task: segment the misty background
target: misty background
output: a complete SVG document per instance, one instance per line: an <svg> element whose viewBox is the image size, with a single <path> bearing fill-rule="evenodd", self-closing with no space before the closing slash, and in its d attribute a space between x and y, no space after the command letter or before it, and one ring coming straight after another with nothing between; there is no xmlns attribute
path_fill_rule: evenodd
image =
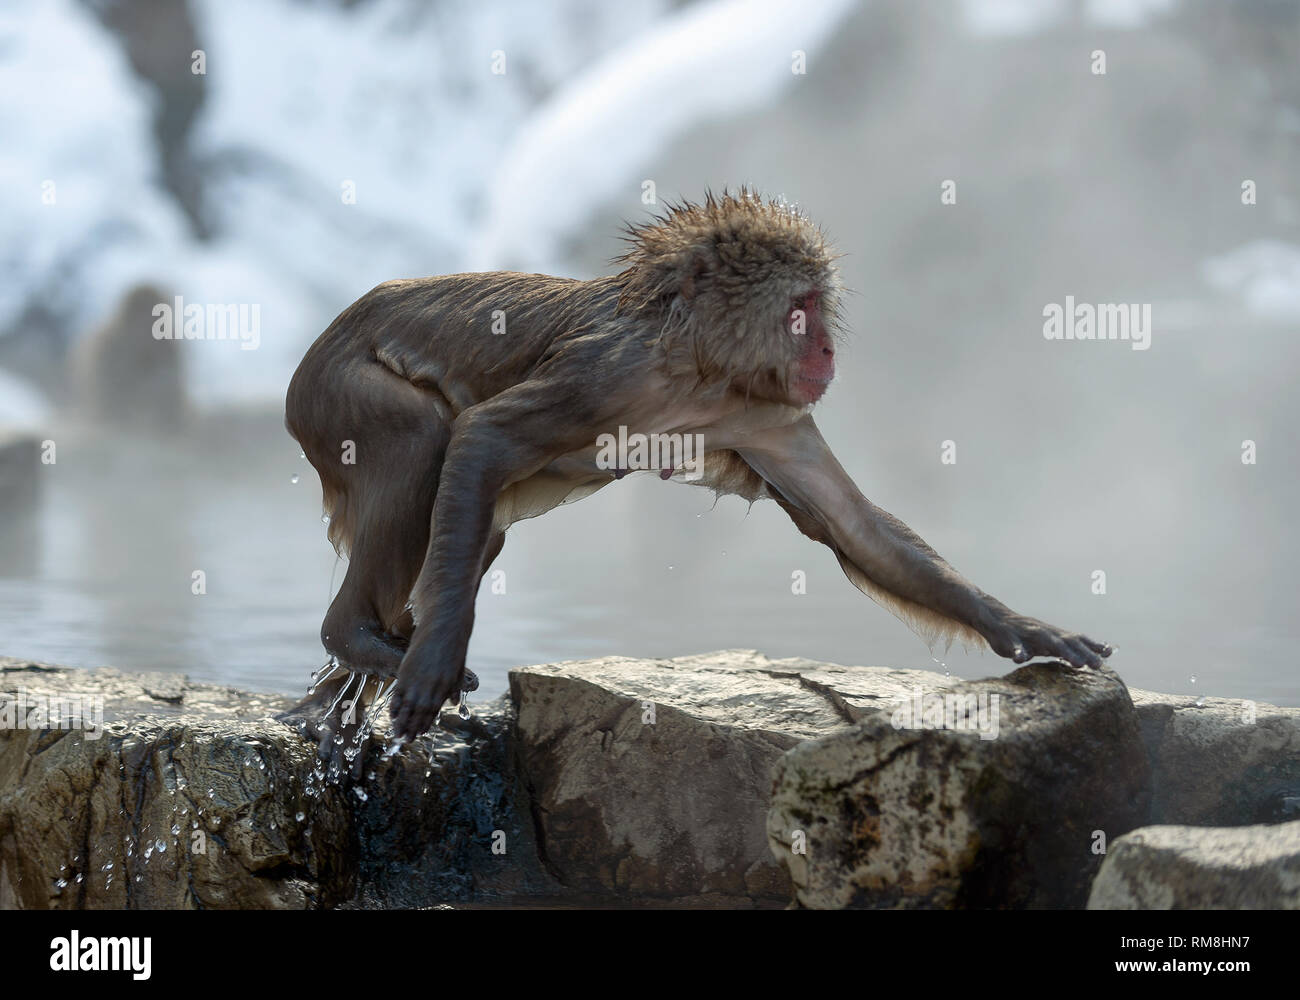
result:
<svg viewBox="0 0 1300 1000"><path fill-rule="evenodd" d="M15 0L0 8L0 654L64 664L162 670L263 690L300 691L322 659L318 625L344 571L326 541L316 476L282 426L284 388L304 350L340 310L381 280L467 270L515 268L586 277L609 273L621 220L641 220L667 200L745 184L799 203L841 249L850 339L816 419L863 493L907 522L967 577L1017 610L1118 645L1111 664L1133 687L1297 704L1297 368L1300 327L1300 4L1289 0L926 0L423 2L416 0ZM492 697L513 665L610 654L667 656L733 646L850 664L938 668L924 643L847 583L829 552L805 540L773 504L749 504L639 474L511 531L500 559L506 593L481 590L469 662ZM145 285L144 300L257 305L257 350L229 341L157 341L129 293ZM1046 341L1042 309L1065 300L1151 304L1152 343ZM958 650L933 652L959 677L1006 672L1009 662ZM940 463L942 442L956 442L956 464ZM793 572L807 573L807 594L792 594ZM1242 464L1245 440L1256 442L1257 464Z"/></svg>

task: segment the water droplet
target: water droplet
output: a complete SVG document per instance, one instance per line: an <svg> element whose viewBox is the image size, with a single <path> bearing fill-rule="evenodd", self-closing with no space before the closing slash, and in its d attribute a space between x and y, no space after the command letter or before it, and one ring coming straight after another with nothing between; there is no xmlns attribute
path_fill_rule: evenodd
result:
<svg viewBox="0 0 1300 1000"><path fill-rule="evenodd" d="M299 481L299 475L295 473L291 477L291 484L297 484Z"/></svg>
<svg viewBox="0 0 1300 1000"><path fill-rule="evenodd" d="M1197 676L1194 674L1189 676L1189 683L1194 686L1197 682Z"/></svg>
<svg viewBox="0 0 1300 1000"><path fill-rule="evenodd" d="M181 832L181 828L178 823L174 823L171 828L171 832L174 837L179 835Z"/></svg>
<svg viewBox="0 0 1300 1000"><path fill-rule="evenodd" d="M305 820L305 812L298 811L295 816L296 821L300 823Z"/></svg>
<svg viewBox="0 0 1300 1000"><path fill-rule="evenodd" d="M83 882L84 878L84 874L79 872L76 876L75 881L79 884Z"/></svg>
<svg viewBox="0 0 1300 1000"><path fill-rule="evenodd" d="M1199 696L1195 701L1195 705L1199 708L1203 708L1206 704L1206 700L1205 696Z"/></svg>
<svg viewBox="0 0 1300 1000"><path fill-rule="evenodd" d="M305 453L305 451L300 451L300 458L304 459L306 458Z"/></svg>
<svg viewBox="0 0 1300 1000"><path fill-rule="evenodd" d="M54 884L60 890L65 889L68 883L65 879L59 878L61 879L56 880Z"/></svg>
<svg viewBox="0 0 1300 1000"><path fill-rule="evenodd" d="M321 519L321 523L326 524L330 524L330 519L329 515L322 515Z"/></svg>
<svg viewBox="0 0 1300 1000"><path fill-rule="evenodd" d="M113 862L108 862L101 866L101 871L111 871L113 867Z"/></svg>
<svg viewBox="0 0 1300 1000"><path fill-rule="evenodd" d="M363 802L368 801L368 795L363 789L359 787L355 787L354 791L358 798Z"/></svg>

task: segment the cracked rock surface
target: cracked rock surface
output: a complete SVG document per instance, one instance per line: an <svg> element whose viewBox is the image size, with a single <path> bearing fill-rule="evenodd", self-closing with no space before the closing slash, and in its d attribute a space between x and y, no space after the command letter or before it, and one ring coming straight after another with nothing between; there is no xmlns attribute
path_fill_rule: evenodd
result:
<svg viewBox="0 0 1300 1000"><path fill-rule="evenodd" d="M1114 838L1146 822L1150 795L1149 763L1127 690L1114 673L1031 664L1003 678L925 685L922 693L934 700L905 716L874 712L853 726L795 748L778 761L768 829L772 852L790 871L798 904L811 908L908 908L1081 907L1099 863L1098 836ZM943 695L971 699L997 724L986 727L990 738L948 720Z"/></svg>
<svg viewBox="0 0 1300 1000"><path fill-rule="evenodd" d="M564 885L587 892L762 904L789 901L790 877L767 849L765 828L775 762L798 743L849 728L855 720L945 676L922 671L840 667L803 659L770 659L754 651L735 650L661 661L616 657L511 670L510 693L518 712L516 764L530 799L542 861Z"/></svg>

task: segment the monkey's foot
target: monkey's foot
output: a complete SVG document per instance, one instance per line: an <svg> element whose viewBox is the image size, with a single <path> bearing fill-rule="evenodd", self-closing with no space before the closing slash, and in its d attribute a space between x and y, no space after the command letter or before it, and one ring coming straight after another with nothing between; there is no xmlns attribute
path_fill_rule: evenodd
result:
<svg viewBox="0 0 1300 1000"><path fill-rule="evenodd" d="M369 736L396 682L346 670L333 660L317 675L313 675L314 682L305 699L275 718L297 729L316 745L318 760L317 777L337 784L345 775L357 780L361 775Z"/></svg>
<svg viewBox="0 0 1300 1000"><path fill-rule="evenodd" d="M358 780L362 773L370 737L396 686L396 678L379 678L366 674L347 670L333 660L317 675L313 674L313 684L306 697L276 718L296 729L317 745L317 755L321 763L319 778L337 783L344 775ZM463 695L478 689L480 679L466 668L460 690Z"/></svg>
<svg viewBox="0 0 1300 1000"><path fill-rule="evenodd" d="M993 651L1018 663L1023 663L1035 657L1049 657L1062 660L1077 668L1102 668L1104 659L1113 653L1113 647L1078 633L1067 632L1032 618L1009 613L982 632Z"/></svg>
<svg viewBox="0 0 1300 1000"><path fill-rule="evenodd" d="M462 668L457 672L450 668L408 657L404 662L393 692L389 711L392 718L394 735L400 738L413 739L432 728L437 721L443 704L460 691L468 692L478 688L478 679L468 669Z"/></svg>

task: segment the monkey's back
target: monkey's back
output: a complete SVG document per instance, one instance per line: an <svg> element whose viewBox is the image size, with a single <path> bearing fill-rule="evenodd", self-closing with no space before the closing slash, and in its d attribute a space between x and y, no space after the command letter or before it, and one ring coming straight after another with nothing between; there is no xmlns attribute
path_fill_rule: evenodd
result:
<svg viewBox="0 0 1300 1000"><path fill-rule="evenodd" d="M344 310L307 352L293 380L296 384L307 376L328 383L358 378L362 367L377 363L415 386L434 391L445 399L453 415L528 378L559 341L582 333L594 312L613 315L620 289L614 277L588 281L537 274L487 272L390 281L377 286Z"/></svg>

